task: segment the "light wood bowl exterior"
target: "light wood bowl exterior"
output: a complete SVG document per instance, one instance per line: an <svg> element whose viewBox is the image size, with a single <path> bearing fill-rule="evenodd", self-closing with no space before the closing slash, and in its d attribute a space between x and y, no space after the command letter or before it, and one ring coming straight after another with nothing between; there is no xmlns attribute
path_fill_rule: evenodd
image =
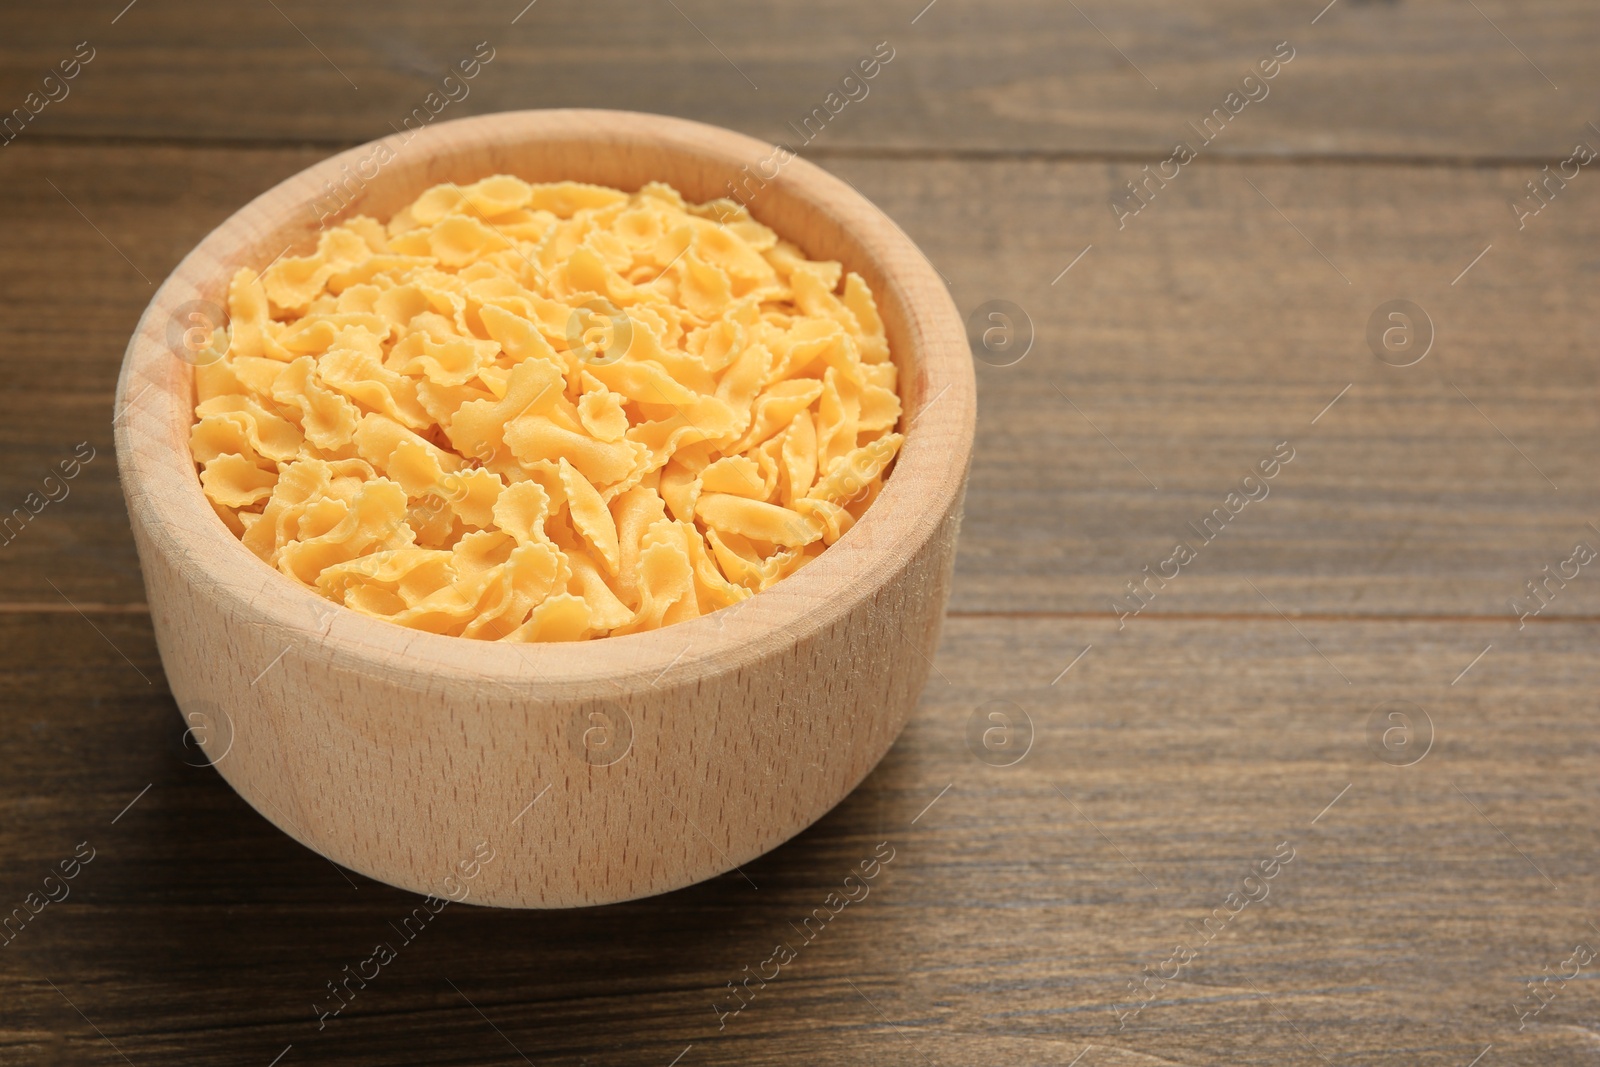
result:
<svg viewBox="0 0 1600 1067"><path fill-rule="evenodd" d="M575 644L510 645L419 633L342 608L295 584L250 553L213 514L202 494L187 443L193 408L192 370L169 341L169 325L189 301L221 302L233 270L312 247L329 181L357 192L351 211L385 219L430 185L508 172L532 181L572 179L631 189L666 180L695 202L715 198L773 156L772 146L723 130L676 119L621 112L559 110L504 113L438 124L408 142L386 137L394 157L374 169L377 142L329 158L262 194L210 234L161 285L129 343L115 401L117 458L162 660L172 693L218 771L261 814L313 850L364 875L411 890L504 907L567 907L614 902L672 890L736 868L794 836L837 804L881 759L911 714L931 666L947 599L974 428L975 386L963 324L937 272L890 220L844 183L795 158L749 200L754 215L815 258L837 259L862 274L878 297L902 383L904 447L883 492L856 527L802 571L735 608L653 632Z"/></svg>

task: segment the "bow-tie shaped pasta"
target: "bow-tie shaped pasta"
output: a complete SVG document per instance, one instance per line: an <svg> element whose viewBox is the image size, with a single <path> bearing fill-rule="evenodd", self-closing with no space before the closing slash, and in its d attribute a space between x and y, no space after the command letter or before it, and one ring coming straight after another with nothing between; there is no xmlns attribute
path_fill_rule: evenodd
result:
<svg viewBox="0 0 1600 1067"><path fill-rule="evenodd" d="M236 272L228 291L229 324L215 360L196 368L197 404L191 444L204 492L223 521L258 557L332 601L406 627L470 638L517 641L575 640L647 631L731 606L793 573L846 533L875 497L902 443L896 366L869 286L836 262L812 262L730 200L695 206L659 182L632 193L573 182L534 184L499 174L468 186L436 185L385 224L360 216L322 234L314 253Z"/></svg>

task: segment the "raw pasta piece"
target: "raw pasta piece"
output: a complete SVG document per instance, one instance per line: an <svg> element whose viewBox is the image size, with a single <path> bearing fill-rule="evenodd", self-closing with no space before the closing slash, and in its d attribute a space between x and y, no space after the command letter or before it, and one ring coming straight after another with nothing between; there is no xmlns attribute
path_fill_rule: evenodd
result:
<svg viewBox="0 0 1600 1067"><path fill-rule="evenodd" d="M191 445L197 460L202 463L219 453L249 451L275 461L288 461L298 457L304 442L304 436L299 426L285 418L267 410L253 398L241 395L215 397L196 406L198 420L191 433Z"/></svg>
<svg viewBox="0 0 1600 1067"><path fill-rule="evenodd" d="M375 353L364 348L350 347L331 350L319 360L318 366L321 378L326 385L342 393L369 412L383 414L413 430L421 430L430 426L431 418L418 399L417 382L412 378L385 367Z"/></svg>
<svg viewBox="0 0 1600 1067"><path fill-rule="evenodd" d="M279 551L279 570L309 585L327 566L349 560L372 551L401 546L394 542L410 540L410 531L404 529L405 494L398 485L386 479L373 479L358 493L353 504L347 506L333 498L322 498L321 505L337 505L342 513L335 524L324 532L288 543Z"/></svg>
<svg viewBox="0 0 1600 1067"><path fill-rule="evenodd" d="M570 219L581 211L601 209L627 202L627 194L606 187L577 182L542 183L531 187L529 205L538 210L548 211L562 219Z"/></svg>
<svg viewBox="0 0 1600 1067"><path fill-rule="evenodd" d="M613 443L622 439L629 427L629 423L623 399L591 376L586 382L586 390L578 401L579 416L585 430L598 440L608 443Z"/></svg>
<svg viewBox="0 0 1600 1067"><path fill-rule="evenodd" d="M620 566L618 535L615 522L601 496L591 483L563 458L559 464L559 473L566 495L569 512L574 528L599 556L612 574L616 574Z"/></svg>
<svg viewBox="0 0 1600 1067"><path fill-rule="evenodd" d="M502 639L509 641L519 642L562 641L576 641L588 636L593 622L591 609L583 598L567 593L553 594L533 608L527 621Z"/></svg>
<svg viewBox="0 0 1600 1067"><path fill-rule="evenodd" d="M305 257L284 256L271 265L261 278L267 298L277 307L289 310L304 309L310 305L333 275L371 257L373 250L362 233L357 219L346 224L323 232L314 253Z"/></svg>
<svg viewBox="0 0 1600 1067"><path fill-rule="evenodd" d="M451 443L461 453L485 460L507 449L506 430L516 419L551 411L560 396L561 372L555 364L541 360L530 360L518 364L511 372L505 396L498 400L476 400L463 403L457 408L446 429Z"/></svg>
<svg viewBox="0 0 1600 1067"><path fill-rule="evenodd" d="M731 447L731 451L738 452L760 445L789 424L797 414L809 408L824 392L824 383L811 379L795 379L775 383L765 390L756 401L752 424L744 437Z"/></svg>
<svg viewBox="0 0 1600 1067"><path fill-rule="evenodd" d="M276 471L264 470L242 455L227 454L217 456L206 462L201 475L202 486L212 501L225 507L248 507L270 496L278 478Z"/></svg>
<svg viewBox="0 0 1600 1067"><path fill-rule="evenodd" d="M569 583L569 591L581 597L587 605L587 624L603 634L630 622L634 613L620 600L607 583L602 571L588 555L580 551L566 553L574 577Z"/></svg>
<svg viewBox="0 0 1600 1067"><path fill-rule="evenodd" d="M785 478L784 504L793 508L797 500L808 493L815 479L817 471L817 441L814 421L807 410L796 414L784 434L782 449Z"/></svg>
<svg viewBox="0 0 1600 1067"><path fill-rule="evenodd" d="M626 441L607 443L557 425L548 416L525 414L511 423L505 430L505 442L517 459L525 465L541 461L567 461L594 484L609 486L621 481L631 473L646 451L634 442Z"/></svg>
<svg viewBox="0 0 1600 1067"><path fill-rule="evenodd" d="M865 491L879 476L898 451L902 438L900 434L890 434L857 448L835 461L827 473L807 495L809 498L841 504Z"/></svg>
<svg viewBox="0 0 1600 1067"><path fill-rule="evenodd" d="M820 526L822 530L822 544L832 545L855 524L855 517L844 507L828 501L811 498L804 498L796 502L795 509Z"/></svg>
<svg viewBox="0 0 1600 1067"><path fill-rule="evenodd" d="M822 536L821 527L794 511L764 502L722 493L705 493L699 498L696 508L696 516L711 528L724 533L735 533L750 539L790 547L808 544Z"/></svg>
<svg viewBox="0 0 1600 1067"><path fill-rule="evenodd" d="M317 380L317 362L312 356L303 356L293 361L277 378L273 386L273 398L282 408L298 411L299 423L308 442L325 452L336 452L350 443L362 416L360 410L342 395Z"/></svg>
<svg viewBox="0 0 1600 1067"><path fill-rule="evenodd" d="M637 585L640 606L633 620L613 631L622 634L657 628L698 615L698 603L695 597L692 568L685 539L691 528L663 518L649 526L641 537L638 559Z"/></svg>
<svg viewBox="0 0 1600 1067"><path fill-rule="evenodd" d="M850 271L845 278L843 301L856 321L858 328L856 335L862 362L880 366L889 360L889 349L883 323L869 289L859 274Z"/></svg>
<svg viewBox="0 0 1600 1067"><path fill-rule="evenodd" d="M770 493L757 461L743 454L720 459L709 465L701 475L701 491L705 493L717 493L730 494L764 501Z"/></svg>

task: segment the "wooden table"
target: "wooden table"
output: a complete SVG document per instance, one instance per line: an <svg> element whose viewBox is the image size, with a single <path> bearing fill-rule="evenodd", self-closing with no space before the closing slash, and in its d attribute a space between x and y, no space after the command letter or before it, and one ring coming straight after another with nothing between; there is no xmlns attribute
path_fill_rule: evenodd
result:
<svg viewBox="0 0 1600 1067"><path fill-rule="evenodd" d="M1600 148L1596 14L1589 0L1356 0L1187 4L954 0L764 5L397 2L362 16L300 0L112 3L12 6L0 15L0 108L21 107L82 40L91 59L0 152L1 509L56 495L0 549L0 915L25 908L0 947L0 1062L22 1064L1081 1064L1557 1064L1594 1062L1600 1037L1595 774L1600 574L1574 546L1600 549L1595 343L1600 174L1570 161L1578 143ZM194 242L246 200L309 162L399 124L482 41L494 57L441 118L512 108L581 105L671 112L786 142L856 62L887 41L894 58L802 151L857 186L922 244L965 312L1003 298L1031 320L1032 346L1020 363L985 353L978 441L954 600L923 706L887 759L857 792L800 838L737 874L665 897L577 913L511 913L452 906L407 939L399 932L417 899L334 867L258 818L195 754L164 685L111 456L111 391L126 338L156 284ZM895 855L876 882L745 1002L731 993L883 841ZM329 990L381 942L399 951L337 1017ZM1277 449L1294 456L1245 499L1228 495ZM974 743L997 710L1011 716L1006 748ZM1383 335L1394 300L1410 300L1412 335ZM1273 79L1243 81L1285 41ZM78 451L75 479L45 481Z"/></svg>

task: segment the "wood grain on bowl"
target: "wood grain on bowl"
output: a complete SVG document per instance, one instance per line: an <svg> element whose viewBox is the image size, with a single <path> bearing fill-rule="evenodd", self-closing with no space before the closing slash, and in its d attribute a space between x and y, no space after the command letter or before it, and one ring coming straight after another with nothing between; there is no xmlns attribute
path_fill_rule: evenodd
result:
<svg viewBox="0 0 1600 1067"><path fill-rule="evenodd" d="M483 841L502 857L478 873L473 899L502 906L583 906L662 892L729 870L786 840L828 811L875 766L906 722L927 676L948 592L973 432L975 389L963 324L937 273L897 227L844 183L797 159L753 184L747 176L773 153L770 145L699 124L622 112L513 112L442 124L407 142L397 136L323 161L263 194L206 237L161 286L130 341L118 390L117 456L163 663L179 708L214 723L206 747L232 746L217 769L263 815L319 853L391 884L444 897ZM288 581L241 545L206 505L188 452L193 370L171 341L171 325L193 302L219 303L233 269L310 249L338 189L345 209L384 218L438 182L466 183L497 172L535 181L580 180L629 189L664 180L697 202L721 196L737 180L755 216L814 257L841 260L877 293L903 387L905 446L882 494L854 529L794 577L736 607L660 631L570 645L514 645L419 634L345 610ZM559 809L526 821L531 803Z"/></svg>

